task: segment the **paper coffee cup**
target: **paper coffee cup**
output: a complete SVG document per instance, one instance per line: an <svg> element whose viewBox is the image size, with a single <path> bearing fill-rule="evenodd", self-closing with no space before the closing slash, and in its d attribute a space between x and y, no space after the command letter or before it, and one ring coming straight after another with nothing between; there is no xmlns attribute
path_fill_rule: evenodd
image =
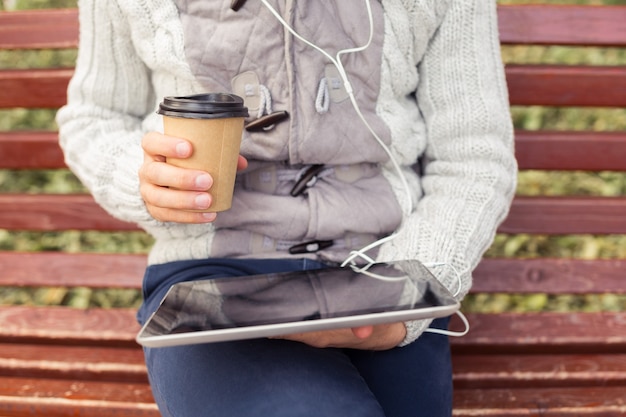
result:
<svg viewBox="0 0 626 417"><path fill-rule="evenodd" d="M164 131L165 135L183 138L189 141L193 146L193 152L191 157L183 159L167 158L168 163L180 167L198 169L206 171L212 176L214 182L210 190L212 197L212 204L208 209L201 211L212 212L224 211L231 208L239 153L244 123L244 118L248 116L247 108L243 104L243 99L237 95L222 93L209 93L179 97L166 97L160 105L157 113L163 115Z"/></svg>

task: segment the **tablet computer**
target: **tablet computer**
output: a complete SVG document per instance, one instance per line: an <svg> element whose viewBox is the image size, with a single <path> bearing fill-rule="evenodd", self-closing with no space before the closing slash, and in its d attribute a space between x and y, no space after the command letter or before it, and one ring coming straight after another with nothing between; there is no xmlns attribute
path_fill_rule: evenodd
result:
<svg viewBox="0 0 626 417"><path fill-rule="evenodd" d="M368 325L449 316L458 310L459 303L422 263L414 260L386 263L373 263L366 266L333 267L320 269L237 277L219 278L178 283L172 286L157 309L142 327L135 340L142 345L149 347L163 347L197 343L206 343L276 336L293 333Z"/></svg>

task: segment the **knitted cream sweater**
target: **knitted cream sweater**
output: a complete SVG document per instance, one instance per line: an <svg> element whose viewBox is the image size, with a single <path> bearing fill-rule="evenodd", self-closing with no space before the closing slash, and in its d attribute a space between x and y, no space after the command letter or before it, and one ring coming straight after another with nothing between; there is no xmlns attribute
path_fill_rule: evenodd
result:
<svg viewBox="0 0 626 417"><path fill-rule="evenodd" d="M492 241L497 227L506 214L516 186L516 167L506 87L498 44L495 0L382 0L384 12L384 37L380 89L375 109L390 131L392 153L407 168L421 156L424 162L422 176L408 175L417 204L412 213L405 216L395 237L381 247L378 257L385 260L415 258L427 263L447 263L455 268L441 267L434 270L443 283L461 298L471 286L471 273ZM162 129L154 109L163 96L204 92L186 60L184 32L176 5L172 0L125 1L80 0L80 50L75 73L68 91L68 104L59 111L60 142L69 166L90 190L98 203L115 217L138 224L154 236L156 242L149 258L150 264L210 257L214 226L160 223L149 215L139 193L138 170L144 159L140 141L146 131ZM407 199L398 177L390 166L385 172L401 206L406 207ZM419 110L407 106L407 91L414 91ZM411 331L414 338L428 323L422 323Z"/></svg>

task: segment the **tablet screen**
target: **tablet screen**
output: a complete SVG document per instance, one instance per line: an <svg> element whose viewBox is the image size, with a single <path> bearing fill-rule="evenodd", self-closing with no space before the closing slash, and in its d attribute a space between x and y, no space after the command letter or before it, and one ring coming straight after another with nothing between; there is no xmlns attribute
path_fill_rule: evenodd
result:
<svg viewBox="0 0 626 417"><path fill-rule="evenodd" d="M363 318L385 315L400 320L402 312L422 312L415 317L450 315L459 304L452 296L422 264L416 261L401 261L392 263L378 263L363 267L339 267L271 274L201 280L181 283L173 285L157 310L143 327L137 340L144 345L148 340L166 336L175 341L177 335L185 334L187 342L193 342L191 335L202 332L202 341L211 341L210 332L222 335L215 340L228 340L229 329L238 329L236 338L243 338L241 329L252 328L265 329L266 333L252 332L250 337L266 334L277 334L278 325L291 323L295 326L282 326L287 331L305 331L313 323L332 323L335 319ZM349 326L351 321L338 321Z"/></svg>

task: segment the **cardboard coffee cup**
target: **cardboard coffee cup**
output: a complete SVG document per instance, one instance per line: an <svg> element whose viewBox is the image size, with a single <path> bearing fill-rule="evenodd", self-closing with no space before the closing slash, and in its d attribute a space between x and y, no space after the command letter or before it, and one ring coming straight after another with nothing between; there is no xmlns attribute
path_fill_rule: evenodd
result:
<svg viewBox="0 0 626 417"><path fill-rule="evenodd" d="M242 98L233 94L219 93L210 93L179 97L165 97L157 112L163 116L164 134L187 139L193 146L192 156L184 159L168 158L166 162L179 167L198 169L206 171L213 177L213 185L210 190L212 197L212 203L209 209L201 211L212 212L226 211L231 207L238 159L244 122L244 118L248 116L248 109L244 107Z"/></svg>

